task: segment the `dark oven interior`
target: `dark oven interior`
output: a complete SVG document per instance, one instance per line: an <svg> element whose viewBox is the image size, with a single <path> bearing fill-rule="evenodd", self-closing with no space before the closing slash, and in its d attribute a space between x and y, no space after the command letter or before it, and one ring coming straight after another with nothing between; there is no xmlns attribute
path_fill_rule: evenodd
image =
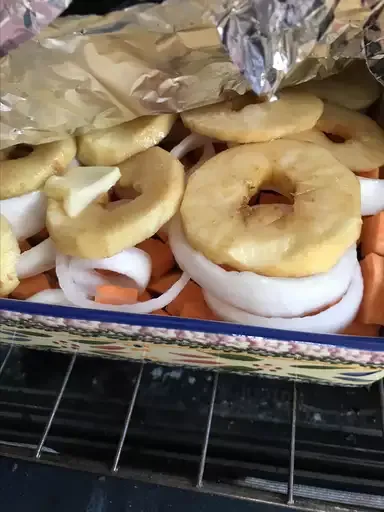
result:
<svg viewBox="0 0 384 512"><path fill-rule="evenodd" d="M299 507L305 510L384 510L384 395L383 382L368 388L332 387L212 372L40 351L3 345L0 349L0 454L93 472L161 484L166 486L237 497L248 500Z"/></svg>

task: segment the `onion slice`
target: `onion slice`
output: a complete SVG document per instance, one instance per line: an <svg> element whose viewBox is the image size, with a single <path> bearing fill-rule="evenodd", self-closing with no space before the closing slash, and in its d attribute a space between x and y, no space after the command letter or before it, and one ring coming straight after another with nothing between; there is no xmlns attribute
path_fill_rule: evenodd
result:
<svg viewBox="0 0 384 512"><path fill-rule="evenodd" d="M30 302L38 303L59 305L70 306L74 306L66 297L64 293L61 289L50 289L48 290L44 290L35 294L27 299L26 300Z"/></svg>
<svg viewBox="0 0 384 512"><path fill-rule="evenodd" d="M55 267L56 255L56 250L51 238L48 238L36 246L22 253L20 256L16 267L18 278L21 279L33 276L49 270Z"/></svg>
<svg viewBox="0 0 384 512"><path fill-rule="evenodd" d="M129 248L111 257L102 259L91 259L71 258L69 264L69 270L71 274L74 270L77 273L96 269L113 271L132 279L140 290L144 290L147 286L151 275L151 260L148 254L142 250L137 248Z"/></svg>
<svg viewBox="0 0 384 512"><path fill-rule="evenodd" d="M94 296L98 286L111 284L126 287L136 287L141 290L145 289L149 282L151 271L151 260L147 253L137 248L133 248L125 250L121 253L110 258L91 260L76 258L70 258L68 272L69 270L72 279L77 286L84 290L87 296ZM119 275L111 275L106 277L96 272L96 269L108 270L119 273Z"/></svg>
<svg viewBox="0 0 384 512"><path fill-rule="evenodd" d="M113 284L121 285L117 283L112 283L108 275L108 279L104 277L93 269L79 270L72 268L69 271L71 272L71 276L74 282L79 288L83 289L87 296L95 296L98 286Z"/></svg>
<svg viewBox="0 0 384 512"><path fill-rule="evenodd" d="M197 134L192 133L186 137L176 146L170 152L175 158L180 159L187 155L188 153L197 148L200 147L209 142L211 142L211 138Z"/></svg>
<svg viewBox="0 0 384 512"><path fill-rule="evenodd" d="M346 293L338 303L319 313L309 316L292 318L266 317L254 315L234 307L218 299L208 292L204 291L204 296L208 305L218 317L225 320L242 324L269 328L282 329L292 331L301 331L313 333L336 333L341 331L347 327L355 318L359 308L363 295L363 281L360 266L356 264L352 281Z"/></svg>
<svg viewBox="0 0 384 512"><path fill-rule="evenodd" d="M176 298L186 285L190 278L186 273L183 273L179 280L163 294L156 298L147 301L129 305L122 305L120 306L96 303L88 298L88 294L84 287L80 286L75 282L71 273L71 258L61 254L57 254L56 263L56 271L60 285L67 299L77 306L91 309L106 310L121 312L143 314L151 312L166 306ZM116 271L120 272L123 270L119 269Z"/></svg>
<svg viewBox="0 0 384 512"><path fill-rule="evenodd" d="M211 158L215 156L216 152L212 142L206 142L203 148L203 153L198 162L193 166L186 172L187 178L191 175L200 167L207 161Z"/></svg>
<svg viewBox="0 0 384 512"><path fill-rule="evenodd" d="M92 269L84 270L79 270L72 267L71 270L71 275L76 285L83 288L86 292L88 296L95 296L97 291L97 286L108 285L113 285L122 287L139 288L137 284L134 280L129 278L124 275L112 275L104 276Z"/></svg>
<svg viewBox="0 0 384 512"><path fill-rule="evenodd" d="M361 212L362 216L374 215L384 210L384 180L378 179L373 179L361 177L358 177L360 183L361 199Z"/></svg>
<svg viewBox="0 0 384 512"><path fill-rule="evenodd" d="M34 235L40 231L45 227L47 204L47 199L45 195L42 191L35 191L30 193L20 196L3 200L0 200L0 214L4 216L11 225L15 237L19 240L28 238Z"/></svg>
<svg viewBox="0 0 384 512"><path fill-rule="evenodd" d="M82 166L81 165L81 163L75 158L69 163L68 168L68 169L78 167Z"/></svg>
<svg viewBox="0 0 384 512"><path fill-rule="evenodd" d="M171 222L169 232L169 241L172 251L179 266L190 275L192 279L211 294L236 307L254 314L263 316L296 317L321 308L339 299L346 291L351 281L357 261L356 246L351 247L340 260L329 272L312 276L299 278L281 278L267 277L250 272L227 271L210 261L201 253L194 250L189 244L183 231L180 215L176 215Z"/></svg>

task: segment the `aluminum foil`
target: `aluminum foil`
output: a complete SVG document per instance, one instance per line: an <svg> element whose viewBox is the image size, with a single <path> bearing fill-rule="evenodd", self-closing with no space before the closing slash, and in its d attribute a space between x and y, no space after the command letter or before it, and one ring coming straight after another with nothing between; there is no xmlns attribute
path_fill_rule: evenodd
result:
<svg viewBox="0 0 384 512"><path fill-rule="evenodd" d="M364 53L369 69L379 82L384 86L384 5L382 8L373 13L365 25L364 30Z"/></svg>
<svg viewBox="0 0 384 512"><path fill-rule="evenodd" d="M287 0L224 0L217 7L213 14L222 41L233 61L257 94L270 97L281 87L286 84L293 84L317 76L325 76L344 64L345 59L362 57L361 52L363 36L365 30L365 48L367 53L372 52L370 59L381 60L384 34L374 22L378 17L384 1L372 0ZM371 44L374 37L381 40L381 50ZM374 67L370 61L374 73Z"/></svg>
<svg viewBox="0 0 384 512"><path fill-rule="evenodd" d="M37 144L118 124L141 115L180 111L216 102L236 93L243 94L251 86L270 97L280 87L336 72L354 57L363 57L361 52L364 26L367 42L373 29L368 29L367 20L379 10L366 2L363 7L359 0L342 0L335 8L326 0L200 0L169 0L160 5L144 4L102 17L95 16L60 18L36 37L18 47L0 60L1 101L0 106L0 149L19 143ZM228 47L227 27L233 27L241 4L246 6L246 1L253 5L269 6L262 16L263 27L269 30L266 38L259 42L265 46L259 74L248 81L240 71L256 70L255 63L241 65L241 59L231 54L237 65L231 61L220 40L219 33ZM248 33L254 23L255 35L248 39L256 45L261 26L252 18L247 21ZM257 51L249 46L245 37L243 56L257 56ZM267 40L274 37L270 48L280 48L266 58ZM231 45L235 34L242 35L242 24L236 22L237 32L232 28ZM292 36L279 32L286 25ZM308 5L307 10L297 10L297 5ZM231 8L231 13L224 17L223 10ZM278 32L272 30L273 23L280 28ZM379 61L374 54L369 60Z"/></svg>
<svg viewBox="0 0 384 512"><path fill-rule="evenodd" d="M0 0L0 56L4 56L11 50L17 47L23 42L33 37L41 31L41 29L50 23L66 9L72 0Z"/></svg>
<svg viewBox="0 0 384 512"><path fill-rule="evenodd" d="M333 20L334 6L334 0L303 0L299 1L291 0L284 1L278 0L225 0L214 13L214 17L222 42L227 49L232 60L247 79L256 93L263 96L269 96L276 92L284 78L287 78L296 65L306 60L313 51L315 46L323 37Z"/></svg>

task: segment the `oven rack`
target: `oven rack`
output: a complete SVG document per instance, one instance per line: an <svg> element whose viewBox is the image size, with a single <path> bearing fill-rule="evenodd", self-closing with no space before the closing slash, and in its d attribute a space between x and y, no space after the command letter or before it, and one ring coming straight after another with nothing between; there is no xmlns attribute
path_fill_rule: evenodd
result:
<svg viewBox="0 0 384 512"><path fill-rule="evenodd" d="M85 356L43 352L9 345L0 352L0 455L14 457L120 477L137 479L165 485L228 496L300 510L384 510L384 386L382 381L368 389L339 388L238 376L200 370L185 370L117 360L91 359ZM185 428L184 438L180 430L168 432L155 428L155 438L131 423L138 407L142 417L152 413L137 403L140 393L148 393L148 377L156 381L159 374L179 374L189 371L187 380L191 386L196 378L205 381L204 406L200 408L198 433L183 424L191 421L191 416L176 413L166 408L161 409L161 398L156 399L159 409L155 416L157 421L164 415L170 425L174 419ZM286 422L263 423L271 433L263 447L264 440L250 442L246 437L229 436L213 433L213 424L245 420L244 410L236 416L225 410L225 388L218 399L218 394L228 379L232 379L230 389L247 381L251 393L262 387L268 394L271 386L284 394L277 407L284 410ZM108 425L101 434L94 431L94 424L103 414L88 406L94 398L80 397L82 390L70 391L68 387L74 373L79 366L99 368L102 373L107 365L112 374L127 374L132 384L119 402L118 420L108 413ZM335 426L323 425L319 431L314 428L302 438L297 430L305 431L302 425L302 392L311 397L338 395L341 402L345 393L347 403L360 393L359 403L372 402L367 411L363 411L368 423L362 426L348 420L338 433ZM32 382L29 386L8 384L15 374L13 366L20 366L20 360ZM54 389L38 389L50 371L50 361L54 362L52 369L58 378ZM35 367L27 362L41 360L37 365L41 380L37 386L33 383ZM353 408L341 414L342 418L359 417L359 410ZM321 414L314 408L312 423L321 423ZM145 447L135 455L135 446L144 437ZM178 470L185 465L195 468L186 475ZM137 463L144 453L148 464ZM108 455L99 459L92 450ZM256 420L249 418L252 425L262 416L259 410ZM254 452L244 460L239 455ZM82 432L81 436L76 433L76 425ZM28 431L28 425L33 427L33 433ZM54 368L58 362L60 371ZM257 399L261 404L262 394ZM131 429L133 438L129 441Z"/></svg>

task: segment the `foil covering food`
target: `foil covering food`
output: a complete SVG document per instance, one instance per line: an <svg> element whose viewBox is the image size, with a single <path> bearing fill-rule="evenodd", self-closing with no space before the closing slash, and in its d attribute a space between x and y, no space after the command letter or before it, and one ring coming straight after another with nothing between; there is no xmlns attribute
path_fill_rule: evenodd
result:
<svg viewBox="0 0 384 512"><path fill-rule="evenodd" d="M372 45L373 36L379 39L384 37L384 33L380 29L379 23L375 23L381 15L384 2L375 0L303 0L223 0L214 10L214 18L222 41L233 61L249 82L256 93L270 97L284 84L294 84L316 76L325 76L333 72L351 58L362 57L361 49L364 35L368 63L374 68L371 59L379 60L383 56L382 49Z"/></svg>
<svg viewBox="0 0 384 512"><path fill-rule="evenodd" d="M235 93L242 94L252 85L256 91L270 97L281 87L336 72L353 58L364 58L361 49L364 34L369 61L380 67L380 54L369 51L373 36L381 54L382 45L375 29L380 25L379 10L384 0L342 0L336 5L329 0L204 0L169 0L160 5L143 4L102 17L96 16L61 18L32 39L13 50L0 60L1 99L0 149L20 143L37 144L118 124L141 115L180 111L219 101ZM240 6L261 17L262 25L252 18L243 26L244 13ZM264 56L260 63L253 61L259 50ZM233 63L221 42L219 33L233 59ZM285 23L292 34L281 34ZM246 40L245 36L253 31L254 35ZM265 8L265 12L259 12L257 6ZM239 57L233 53L239 49ZM268 31L264 39L264 28Z"/></svg>
<svg viewBox="0 0 384 512"><path fill-rule="evenodd" d="M333 19L334 0L303 0L299 2L294 0L283 1L277 0L224 0L215 12L214 16L222 42L227 49L232 60L247 79L256 93L261 96L275 93L283 79L287 78L296 65L306 60L314 50L316 44L321 41Z"/></svg>
<svg viewBox="0 0 384 512"><path fill-rule="evenodd" d="M72 0L0 0L0 56L4 55L24 42L39 33L41 29L50 23L66 9Z"/></svg>
<svg viewBox="0 0 384 512"><path fill-rule="evenodd" d="M364 30L364 39L363 43L364 53L368 66L372 73L380 83L384 86L384 6L375 12L371 16L365 25Z"/></svg>

